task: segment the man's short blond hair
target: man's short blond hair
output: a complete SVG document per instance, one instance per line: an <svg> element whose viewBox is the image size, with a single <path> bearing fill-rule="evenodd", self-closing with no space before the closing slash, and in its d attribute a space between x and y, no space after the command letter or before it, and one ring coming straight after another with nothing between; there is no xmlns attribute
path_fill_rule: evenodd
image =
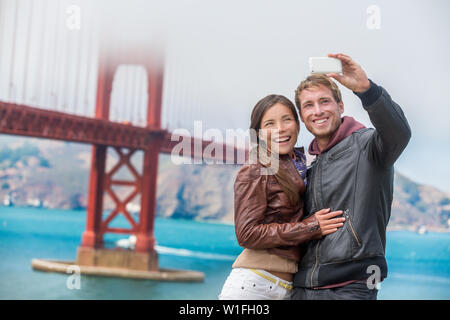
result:
<svg viewBox="0 0 450 320"><path fill-rule="evenodd" d="M301 82L295 91L295 103L301 115L301 106L300 95L303 90L322 85L329 89L332 93L334 99L338 103L342 101L342 96L340 90L334 81L330 78L324 74L313 74L308 76L305 80Z"/></svg>

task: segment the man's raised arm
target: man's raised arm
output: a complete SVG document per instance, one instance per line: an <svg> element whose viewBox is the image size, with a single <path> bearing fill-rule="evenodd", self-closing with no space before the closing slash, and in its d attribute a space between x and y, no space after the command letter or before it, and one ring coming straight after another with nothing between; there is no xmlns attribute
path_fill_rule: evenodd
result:
<svg viewBox="0 0 450 320"><path fill-rule="evenodd" d="M371 153L373 160L384 167L389 167L393 165L410 140L411 134L411 130L405 116L399 105L393 101L385 89L368 79L363 69L347 55L341 54L329 54L329 57L340 59L342 63L342 75L332 74L327 75L335 79L352 91L361 99L363 106L368 113L370 119L376 130L372 137L369 147L372 148Z"/></svg>

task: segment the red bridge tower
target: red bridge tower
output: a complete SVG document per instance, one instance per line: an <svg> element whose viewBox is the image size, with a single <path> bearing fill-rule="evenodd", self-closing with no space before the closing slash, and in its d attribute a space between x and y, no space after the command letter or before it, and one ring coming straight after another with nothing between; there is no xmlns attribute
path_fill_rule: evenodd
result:
<svg viewBox="0 0 450 320"><path fill-rule="evenodd" d="M166 131L161 129L161 112L163 81L163 62L160 56L152 57L144 54L145 50L135 50L129 49L111 52L101 51L99 62L96 106L96 119L109 120L109 110L115 72L120 64L142 65L146 69L148 98L147 109L147 128L153 132L144 151L144 156L142 176L133 166L130 160L137 149L129 148L128 150L118 147L113 147L121 160L107 173L106 166L107 145L93 145L88 198L87 219L87 225L82 237L82 242L77 254L77 264L81 266L100 266L125 268L139 270L158 270L158 262L153 232L156 206L156 197L158 158L165 136ZM136 234L135 250L106 249L103 245L104 233ZM135 221L127 210L126 205L132 201L139 193L141 197L139 221ZM112 189L113 185L134 187L134 191L122 202ZM112 221L118 214L123 214L132 227L128 229L108 227ZM134 177L134 181L113 180L113 175L123 166L127 167ZM115 209L103 220L103 202L105 192L115 201Z"/></svg>

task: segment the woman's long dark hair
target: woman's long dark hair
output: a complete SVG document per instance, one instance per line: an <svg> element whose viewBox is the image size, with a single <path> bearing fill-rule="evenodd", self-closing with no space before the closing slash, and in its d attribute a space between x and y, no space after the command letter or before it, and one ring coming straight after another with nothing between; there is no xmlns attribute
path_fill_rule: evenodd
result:
<svg viewBox="0 0 450 320"><path fill-rule="evenodd" d="M250 127L251 131L250 138L251 145L256 145L257 147L250 150L251 154L259 161L258 155L260 155L259 148L263 148L265 150L261 154L266 154L267 147L264 141L259 138L259 131L261 128L261 122L265 112L276 104L279 103L289 108L298 126L300 126L298 115L294 105L289 99L284 96L280 95L271 94L258 101L252 111ZM278 168L278 170L275 174L275 176L282 189L288 197L292 206L296 206L299 201L299 190L292 179L282 168ZM255 134L251 134L253 130Z"/></svg>

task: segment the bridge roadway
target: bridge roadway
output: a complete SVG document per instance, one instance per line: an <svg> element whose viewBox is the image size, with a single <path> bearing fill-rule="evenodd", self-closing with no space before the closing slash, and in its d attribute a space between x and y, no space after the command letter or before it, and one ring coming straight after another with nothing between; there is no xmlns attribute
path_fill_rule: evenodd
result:
<svg viewBox="0 0 450 320"><path fill-rule="evenodd" d="M170 154L174 146L186 138L191 138L191 158L216 159L215 150L223 149L222 156L227 156L227 145L211 141L177 135L173 137L171 133L165 129L155 128L151 126L141 127L130 124L114 122L107 120L87 117L60 112L0 101L0 133L57 140L127 148L132 149L145 150L151 148L153 142L160 141L159 152ZM237 161L240 149L233 145L234 161ZM203 152L208 145L211 154Z"/></svg>

